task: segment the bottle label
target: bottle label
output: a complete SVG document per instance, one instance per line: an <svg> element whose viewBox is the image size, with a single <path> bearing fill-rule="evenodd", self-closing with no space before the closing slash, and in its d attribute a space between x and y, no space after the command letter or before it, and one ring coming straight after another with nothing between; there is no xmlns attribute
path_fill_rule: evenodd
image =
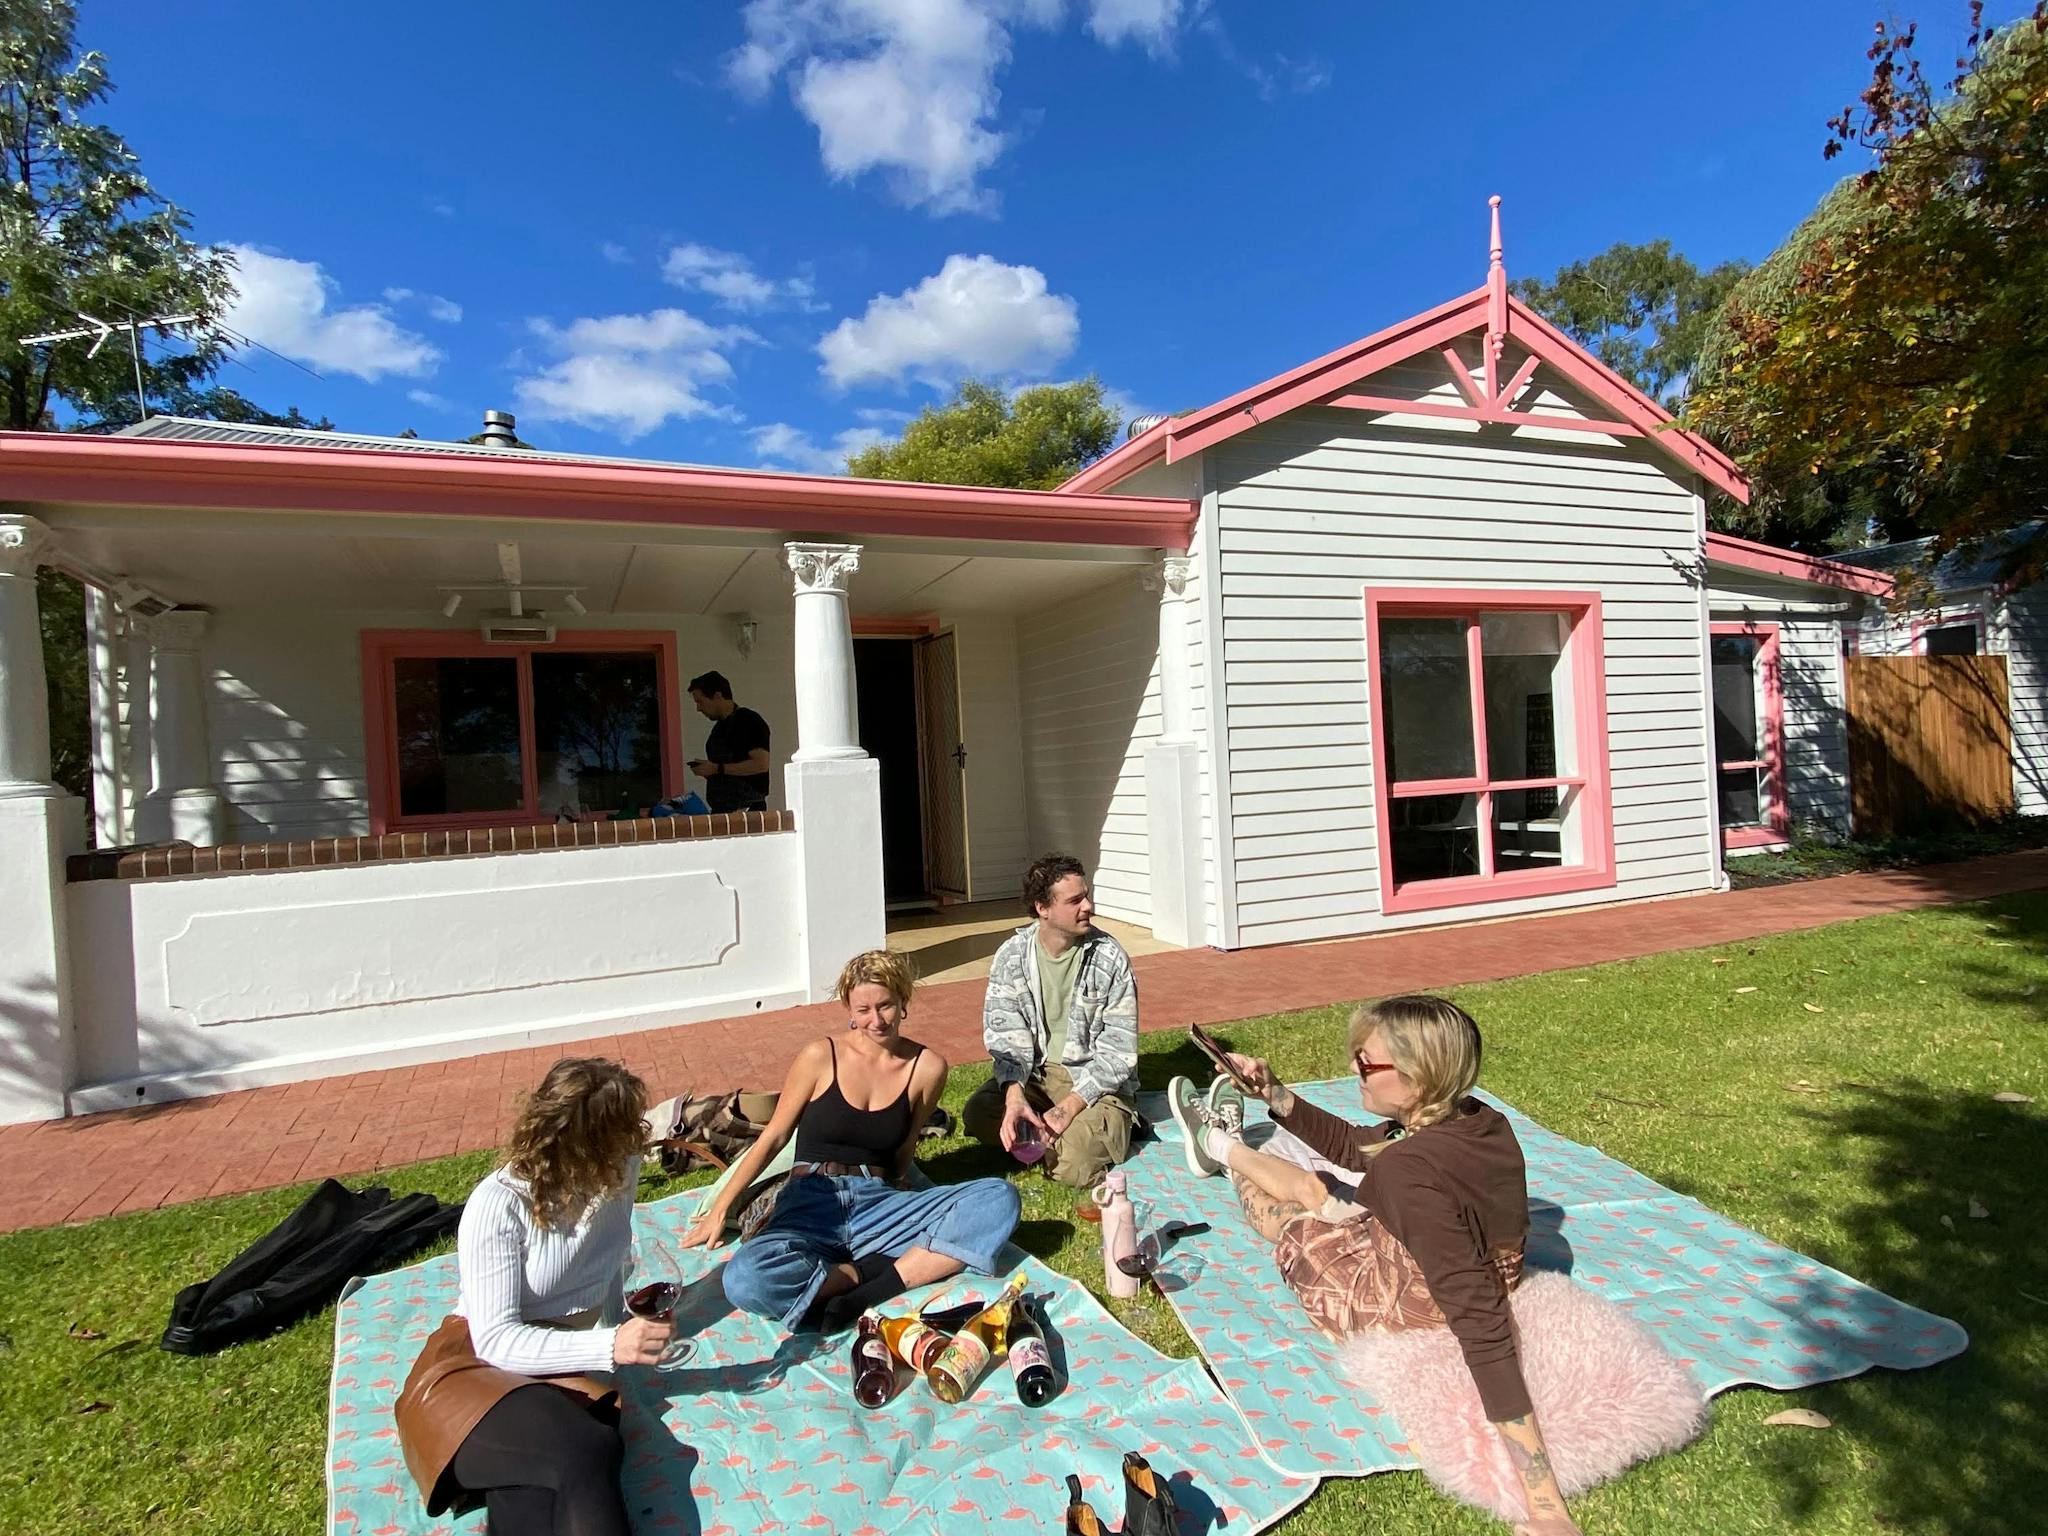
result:
<svg viewBox="0 0 2048 1536"><path fill-rule="evenodd" d="M1035 1366L1043 1366L1050 1369L1050 1353L1046 1343L1042 1338L1031 1337L1014 1339L1009 1348L1009 1358L1013 1370L1020 1375Z"/></svg>
<svg viewBox="0 0 2048 1536"><path fill-rule="evenodd" d="M860 1339L857 1348L858 1370L893 1370L894 1363L890 1351L879 1335Z"/></svg>
<svg viewBox="0 0 2048 1536"><path fill-rule="evenodd" d="M935 1363L935 1367L944 1370L964 1385L972 1383L988 1365L990 1358L990 1349L978 1336L964 1332L954 1338L945 1352Z"/></svg>

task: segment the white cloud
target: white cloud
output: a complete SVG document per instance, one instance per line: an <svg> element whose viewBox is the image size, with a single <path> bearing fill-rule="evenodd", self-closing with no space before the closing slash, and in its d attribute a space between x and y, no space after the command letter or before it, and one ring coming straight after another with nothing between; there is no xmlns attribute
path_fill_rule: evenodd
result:
<svg viewBox="0 0 2048 1536"><path fill-rule="evenodd" d="M431 374L444 355L421 336L398 325L383 305L363 304L330 311L328 306L339 287L316 262L299 261L271 254L250 245L230 245L236 259L235 296L222 320L226 327L312 368L350 374L372 383L388 374L415 377Z"/></svg>
<svg viewBox="0 0 2048 1536"><path fill-rule="evenodd" d="M875 297L861 317L846 319L817 343L822 372L835 387L915 377L941 387L967 374L1041 374L1072 351L1078 339L1078 304L1070 297L1050 294L1044 275L1034 267L1006 265L989 256L955 255L948 258L940 272L899 295Z"/></svg>
<svg viewBox="0 0 2048 1536"><path fill-rule="evenodd" d="M1220 16L1204 9L1195 26L1208 39L1224 62L1250 80L1262 101L1271 101L1284 94L1307 95L1326 88L1334 77L1329 63L1312 56L1300 59L1276 52L1264 61L1244 54L1234 44Z"/></svg>
<svg viewBox="0 0 2048 1536"><path fill-rule="evenodd" d="M905 424L915 419L915 414L905 410L872 407L857 409L854 414L858 420L871 425L892 424L896 425Z"/></svg>
<svg viewBox="0 0 2048 1536"><path fill-rule="evenodd" d="M407 391L406 398L410 401L423 407L437 411L451 411L455 409L453 403L441 395L422 389L412 389Z"/></svg>
<svg viewBox="0 0 2048 1536"><path fill-rule="evenodd" d="M387 287L382 293L386 301L395 305L417 301L426 311L431 319L443 323L453 324L461 321L464 311L460 304L435 294L423 293L404 287Z"/></svg>
<svg viewBox="0 0 2048 1536"><path fill-rule="evenodd" d="M570 421L633 441L669 421L708 417L736 422L740 414L731 406L704 398L703 387L729 381L733 372L727 352L761 339L745 327L712 325L678 309L666 308L644 313L581 318L562 329L545 320L529 321L529 330L555 355L557 360L515 382L521 409L540 419Z"/></svg>
<svg viewBox="0 0 2048 1536"><path fill-rule="evenodd" d="M1125 41L1134 41L1156 55L1168 52L1183 9L1182 0L1089 0L1087 30L1104 43L1112 46Z"/></svg>
<svg viewBox="0 0 2048 1536"><path fill-rule="evenodd" d="M889 439L889 434L871 427L847 428L835 434L830 447L819 445L809 433L790 424L778 422L755 429L748 433L760 464L771 467L791 467L804 472L825 475L845 475L848 458L871 446Z"/></svg>
<svg viewBox="0 0 2048 1536"><path fill-rule="evenodd" d="M599 249L604 259L609 263L616 265L629 265L632 259L626 247L615 242L607 241L601 244Z"/></svg>
<svg viewBox="0 0 2048 1536"><path fill-rule="evenodd" d="M995 124L1000 98L995 77L1010 58L1013 26L1054 26L1061 20L1064 0L750 0L743 11L747 41L727 59L727 79L742 95L758 101L786 75L794 102L818 131L822 161L833 176L844 180L879 171L899 201L940 213L993 210L994 197L978 183L1009 142ZM1093 0L1098 11L1142 10L1141 0ZM1136 37L1143 26L1115 19L1102 23Z"/></svg>
<svg viewBox="0 0 2048 1536"><path fill-rule="evenodd" d="M746 256L692 242L671 247L662 263L662 278L678 288L706 293L727 308L753 312L784 304L812 312L824 307L816 301L816 286L806 270L780 281L761 276Z"/></svg>

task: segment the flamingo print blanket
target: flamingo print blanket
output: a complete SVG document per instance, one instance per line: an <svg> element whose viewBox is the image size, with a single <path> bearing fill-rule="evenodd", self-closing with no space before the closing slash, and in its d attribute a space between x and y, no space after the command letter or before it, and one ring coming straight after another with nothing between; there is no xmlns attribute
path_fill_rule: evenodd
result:
<svg viewBox="0 0 2048 1536"><path fill-rule="evenodd" d="M637 1533L718 1536L816 1532L823 1536L1015 1536L1058 1528L1067 1502L1064 1477L1075 1472L1109 1527L1122 1519L1121 1454L1138 1449L1172 1479L1187 1531L1258 1532L1309 1496L1317 1480L1283 1475L1262 1459L1240 1418L1198 1360L1162 1357L1121 1327L1080 1284L1013 1253L1047 1308L1064 1389L1042 1409L1023 1406L1002 1364L964 1401L950 1408L913 1381L879 1411L863 1411L852 1397L847 1338L790 1340L762 1320L726 1312L703 1331L697 1355L674 1372L623 1372L624 1491ZM390 1409L419 1346L455 1302L455 1259L445 1256L353 1284L338 1308L328 1454L329 1536L441 1536L483 1532L481 1511L460 1520L428 1517L400 1459ZM642 1267L673 1266L711 1312L720 1255L677 1248L696 1197L688 1192L635 1210L635 1248ZM971 1279L948 1288L960 1298L995 1288Z"/></svg>

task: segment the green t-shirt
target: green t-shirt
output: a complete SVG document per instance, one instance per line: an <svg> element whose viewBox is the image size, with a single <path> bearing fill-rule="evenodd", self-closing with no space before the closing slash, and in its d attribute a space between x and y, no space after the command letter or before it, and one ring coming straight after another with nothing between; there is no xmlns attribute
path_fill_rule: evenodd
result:
<svg viewBox="0 0 2048 1536"><path fill-rule="evenodd" d="M1035 936L1039 1002L1050 1031L1045 1064L1058 1066L1063 1060L1069 1029L1069 1017L1077 966L1085 945L1072 943L1058 958L1050 957L1042 942Z"/></svg>

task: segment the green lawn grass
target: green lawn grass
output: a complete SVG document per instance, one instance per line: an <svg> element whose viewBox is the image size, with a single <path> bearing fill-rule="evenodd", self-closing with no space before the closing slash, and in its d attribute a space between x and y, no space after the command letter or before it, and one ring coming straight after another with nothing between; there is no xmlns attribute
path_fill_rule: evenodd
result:
<svg viewBox="0 0 2048 1536"><path fill-rule="evenodd" d="M1712 1430L1689 1450L1636 1470L1577 1503L1588 1533L1899 1530L1993 1536L2041 1531L2048 1478L2048 1192L2048 894L1836 926L1770 940L1458 990L1488 1034L1486 1086L1561 1133L1586 1141L1791 1246L1965 1325L1973 1340L1965 1356L1925 1372L1875 1374L1786 1397L1748 1389L1717 1398ZM155 1346L174 1291L214 1270L281 1218L306 1192L300 1187L0 1238L0 1532L305 1533L319 1529L332 1313L209 1360L171 1358ZM1415 1473L1330 1482L1279 1529L1296 1536L1392 1528L1414 1533L1498 1532L1501 1526L1437 1494ZM1342 1071L1341 1008L1246 1021L1222 1032L1300 1081ZM1096 1229L1071 1223L1071 1196L1035 1177L1015 1174L1026 1199L1020 1241L1048 1262L1102 1290ZM481 1153L394 1170L392 1185L460 1199L493 1160ZM1170 1354L1191 1349L1161 1301L1110 1303L1131 1329ZM1181 1037L1155 1034L1141 1045L1147 1087L1199 1064ZM939 1179L1003 1170L986 1150L950 1141L926 1162ZM1793 1402L1828 1415L1829 1431L1765 1426L1763 1419ZM988 1069L957 1070L947 1098L956 1109ZM688 1182L648 1180L641 1198L657 1198ZM2001 1089L2034 1095L2032 1106L1994 1102Z"/></svg>

